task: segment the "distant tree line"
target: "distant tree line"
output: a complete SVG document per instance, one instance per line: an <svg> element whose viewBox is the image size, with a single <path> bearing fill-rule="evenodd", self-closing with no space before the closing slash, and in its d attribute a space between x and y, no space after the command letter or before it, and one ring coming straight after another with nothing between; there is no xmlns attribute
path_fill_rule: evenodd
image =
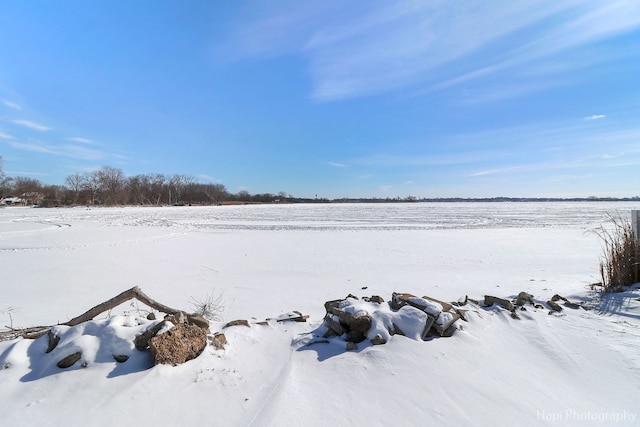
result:
<svg viewBox="0 0 640 427"><path fill-rule="evenodd" d="M224 185L216 183L201 183L191 176L178 174L169 175L156 173L143 174L127 177L121 169L105 166L97 170L81 173L74 173L66 177L64 185L47 185L37 179L25 177L5 177L0 164L0 198L13 197L20 198L25 204L44 206L87 205L102 205L106 206L123 205L184 205L189 204L214 205L226 202L253 203L268 203L291 200L291 197L282 192L277 194L254 194L244 191L234 194L229 192Z"/></svg>
<svg viewBox="0 0 640 427"><path fill-rule="evenodd" d="M95 205L113 206L118 205L214 205L226 203L400 203L411 202L530 202L575 201L640 201L640 196L622 198L602 197L572 198L529 198L507 197L477 198L418 198L414 196L388 198L344 198L338 199L294 197L283 192L277 193L251 194L244 190L237 193L230 193L223 184L201 183L191 176L176 174L170 175L155 173L143 174L127 177L121 169L105 166L100 169L88 172L71 174L65 178L65 185L48 185L37 179L26 177L7 177L3 170L3 159L0 155L0 200L10 197L20 199L22 204L44 206Z"/></svg>

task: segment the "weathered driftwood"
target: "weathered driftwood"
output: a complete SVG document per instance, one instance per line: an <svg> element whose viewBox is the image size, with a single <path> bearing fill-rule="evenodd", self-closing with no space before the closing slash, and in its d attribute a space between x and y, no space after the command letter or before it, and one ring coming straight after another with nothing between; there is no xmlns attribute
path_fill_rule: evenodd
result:
<svg viewBox="0 0 640 427"><path fill-rule="evenodd" d="M180 310L175 309L160 303L152 299L142 292L138 286L136 286L102 303L97 305L86 312L78 316L63 324L69 326L74 326L93 319L98 315L104 312L112 309L125 302L134 298L150 307L167 314L171 314L180 312Z"/></svg>
<svg viewBox="0 0 640 427"><path fill-rule="evenodd" d="M19 338L32 339L36 339L46 334L50 330L51 326L40 326L25 328L18 329L5 326L8 330L0 331L0 341L8 341L13 340Z"/></svg>
<svg viewBox="0 0 640 427"><path fill-rule="evenodd" d="M188 323L192 323L204 328L203 322L209 322L201 316L191 314L187 314L182 311L165 305L154 300L148 296L137 286L135 286L106 301L99 304L82 314L62 324L68 326L75 326L79 324L93 319L100 314L116 307L121 304L134 298L154 309L167 314L175 314L182 313L187 316ZM21 337L27 339L36 339L48 333L52 326L37 326L35 327L16 329L7 327L7 331L0 331L0 341L6 341L16 339Z"/></svg>

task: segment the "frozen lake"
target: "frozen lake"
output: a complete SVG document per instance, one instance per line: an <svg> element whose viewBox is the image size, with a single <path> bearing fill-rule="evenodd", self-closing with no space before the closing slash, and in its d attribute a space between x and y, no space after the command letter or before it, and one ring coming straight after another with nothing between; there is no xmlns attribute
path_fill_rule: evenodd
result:
<svg viewBox="0 0 640 427"><path fill-rule="evenodd" d="M356 352L345 352L344 341L307 347L303 344L323 321L325 301L346 297L379 295L388 300L395 290L454 302L465 295L480 300L487 294L510 299L524 290L543 303L557 293L576 301L597 301L589 285L599 281L600 240L591 230L610 222L610 216L627 218L640 203L465 203L260 205L212 207L152 207L39 209L13 207L0 209L0 323L20 327L62 323L135 285L161 303L188 311L194 308L192 300L221 295L224 321L244 318L252 324L296 309L309 316L309 322L223 329L230 343L222 355L209 348L195 360L178 367L162 366L112 377L120 368L113 359L93 361L87 366L33 380L36 360L47 361L44 341L0 342L0 375L1 425L59 424L85 426L212 423L223 426L338 425L487 425L518 423L522 425L585 425L583 417L623 417L620 426L637 420L639 330L638 291L613 295L605 310L566 310L558 316L529 306L517 321L501 308L470 306L472 315L451 338L423 342L397 336L382 347L363 343ZM98 323L121 315L147 315L134 301L99 316ZM79 338L95 347L98 337L87 333ZM223 322L211 326L219 332Z"/></svg>
<svg viewBox="0 0 640 427"><path fill-rule="evenodd" d="M4 305L18 308L13 318L26 324L64 320L73 314L60 303L53 304L36 296L46 289L78 294L80 306L89 306L137 284L150 294L188 307L192 298L223 291L229 303L224 317L266 316L298 307L314 313L322 310L322 301L365 288L384 295L399 290L420 293L431 292L442 298L454 299L471 292L488 292L500 287L501 292L538 291L553 288L562 291L582 291L588 284L599 281L600 240L590 230L609 222L609 215L627 217L640 203L569 203L442 203L263 205L192 207L150 207L37 209L12 207L0 209L0 271L4 272L1 287Z"/></svg>
<svg viewBox="0 0 640 427"><path fill-rule="evenodd" d="M639 202L560 202L442 203L345 204L254 205L236 206L180 207L73 208L51 209L6 208L0 212L0 239L5 233L17 234L22 230L70 226L72 222L84 223L94 221L110 226L150 226L171 227L183 229L254 230L410 230L558 227L580 229L589 229L607 222L610 215L628 217L630 210L640 208Z"/></svg>

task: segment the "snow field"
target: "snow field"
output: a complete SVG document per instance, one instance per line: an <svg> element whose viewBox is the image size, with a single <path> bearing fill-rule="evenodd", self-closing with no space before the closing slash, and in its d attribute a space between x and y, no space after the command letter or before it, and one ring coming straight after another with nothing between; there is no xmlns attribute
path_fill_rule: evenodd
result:
<svg viewBox="0 0 640 427"><path fill-rule="evenodd" d="M450 204L257 206L170 208L40 209L8 208L0 209L0 322L17 327L63 322L134 285L162 303L189 310L193 299L223 293L224 321L244 318L253 323L296 309L310 316L308 323L270 321L267 326L233 327L223 330L229 342L225 352L208 348L199 358L178 367L160 366L149 369L149 356L130 348L131 337L145 325L143 305L129 304L78 329L61 328L60 349L82 348L86 363L61 371L51 364L55 354L44 355L47 340L0 342L0 377L0 425L36 425L59 424L83 426L198 424L223 426L336 425L343 426L451 424L484 425L613 425L639 424L637 405L640 386L640 292L635 289L597 301L587 285L598 281L600 242L590 230L606 222L608 213L626 215L638 206L625 203L514 203ZM591 300L594 310L566 309L559 315L528 307L516 321L501 307L473 308L453 337L425 341L394 335L382 347L360 342L356 351L346 352L342 340L310 345L322 326L323 302L352 295L379 295L388 300L395 290L452 302L466 295L480 300L485 293L509 299L524 290L542 302L557 293L574 300ZM120 365L112 359L112 353L129 351L132 359ZM213 332L223 327L221 322L212 325Z"/></svg>

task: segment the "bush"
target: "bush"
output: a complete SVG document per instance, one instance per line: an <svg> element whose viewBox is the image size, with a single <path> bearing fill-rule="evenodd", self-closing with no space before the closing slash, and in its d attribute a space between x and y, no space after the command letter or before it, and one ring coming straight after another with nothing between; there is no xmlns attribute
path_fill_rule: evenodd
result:
<svg viewBox="0 0 640 427"><path fill-rule="evenodd" d="M617 220L611 216L613 224L611 229L602 226L595 231L602 240L604 245L604 256L600 263L600 272L602 281L602 285L604 293L615 291L624 286L629 286L634 284L640 282L640 246L634 235L632 226L630 220Z"/></svg>
<svg viewBox="0 0 640 427"><path fill-rule="evenodd" d="M198 314L211 321L222 321L222 317L221 313L224 311L223 294L215 295L212 291L205 299L201 300L191 297L193 305L195 309L194 314Z"/></svg>

